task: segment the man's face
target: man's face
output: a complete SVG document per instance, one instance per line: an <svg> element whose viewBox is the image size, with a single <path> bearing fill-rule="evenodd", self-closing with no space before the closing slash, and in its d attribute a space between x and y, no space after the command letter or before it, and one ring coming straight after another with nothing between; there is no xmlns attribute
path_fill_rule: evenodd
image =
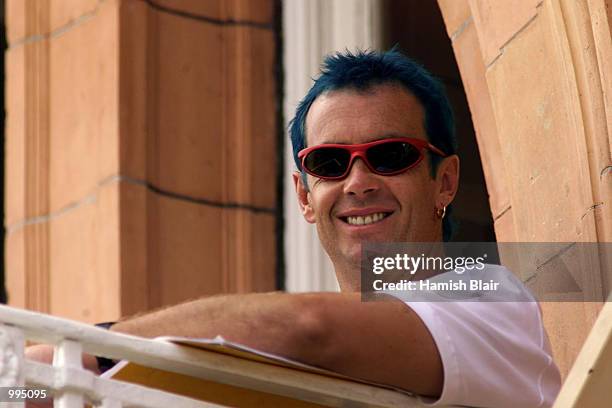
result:
<svg viewBox="0 0 612 408"><path fill-rule="evenodd" d="M296 188L304 216L308 222L316 223L319 237L337 270L360 264L361 242L441 241L441 222L435 215L435 208L444 199L441 195L441 182L430 175L429 159L426 153L426 158L416 166L403 173L393 176L383 176L372 173L361 159L356 159L347 177L341 180L324 180L308 175L309 192L304 188L299 177L295 176ZM340 90L319 96L311 106L306 121L307 146L331 143L350 144L359 144L392 137L411 137L427 140L424 124L424 110L417 98L401 87L389 85L381 85L366 91ZM385 217L365 225L356 217L362 217L366 221L379 218L381 214Z"/></svg>

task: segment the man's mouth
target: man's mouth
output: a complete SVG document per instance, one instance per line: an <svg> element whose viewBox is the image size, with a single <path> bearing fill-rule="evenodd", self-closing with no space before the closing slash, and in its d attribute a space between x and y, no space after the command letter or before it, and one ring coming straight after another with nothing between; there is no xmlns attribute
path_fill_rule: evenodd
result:
<svg viewBox="0 0 612 408"><path fill-rule="evenodd" d="M366 215L341 217L342 220L350 225L367 225L379 222L391 214L390 212L379 212L375 213Z"/></svg>

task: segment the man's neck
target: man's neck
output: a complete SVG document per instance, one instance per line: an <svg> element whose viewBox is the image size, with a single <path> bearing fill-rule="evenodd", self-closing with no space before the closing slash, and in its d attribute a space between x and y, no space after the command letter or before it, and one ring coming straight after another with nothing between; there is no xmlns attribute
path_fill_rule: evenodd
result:
<svg viewBox="0 0 612 408"><path fill-rule="evenodd" d="M360 292L361 288L361 276L362 272L361 257L357 257L357 259L343 259L333 262L335 272L341 291L349 293L352 292ZM429 241L433 243L438 243L441 245L432 245L424 244L428 246L427 252L426 256L433 257L438 256L443 258L444 254L443 242L440 236L440 240ZM426 270L422 270L411 276L409 280L423 280L428 279L444 271Z"/></svg>
<svg viewBox="0 0 612 408"><path fill-rule="evenodd" d="M360 260L357 262L337 262L333 264L336 276L341 292L359 292L361 287L361 267Z"/></svg>

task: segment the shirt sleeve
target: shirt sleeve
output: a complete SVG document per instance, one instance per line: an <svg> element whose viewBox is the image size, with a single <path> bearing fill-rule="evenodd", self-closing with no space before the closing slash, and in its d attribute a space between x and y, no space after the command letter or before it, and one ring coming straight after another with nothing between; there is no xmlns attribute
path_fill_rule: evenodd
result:
<svg viewBox="0 0 612 408"><path fill-rule="evenodd" d="M440 354L444 371L444 382L442 394L438 400L422 400L434 406L453 405L464 405L478 407L548 407L552 405L561 385L560 374L551 356L550 345L543 326L539 307L536 302L409 302L404 302L417 313L432 335Z"/></svg>

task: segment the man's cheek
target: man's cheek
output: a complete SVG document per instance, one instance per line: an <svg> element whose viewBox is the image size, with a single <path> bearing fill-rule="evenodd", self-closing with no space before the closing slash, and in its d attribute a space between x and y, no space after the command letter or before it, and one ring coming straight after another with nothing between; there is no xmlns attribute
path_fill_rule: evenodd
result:
<svg viewBox="0 0 612 408"><path fill-rule="evenodd" d="M325 180L318 178L310 176L309 179L309 185L313 188L321 186L324 182Z"/></svg>

